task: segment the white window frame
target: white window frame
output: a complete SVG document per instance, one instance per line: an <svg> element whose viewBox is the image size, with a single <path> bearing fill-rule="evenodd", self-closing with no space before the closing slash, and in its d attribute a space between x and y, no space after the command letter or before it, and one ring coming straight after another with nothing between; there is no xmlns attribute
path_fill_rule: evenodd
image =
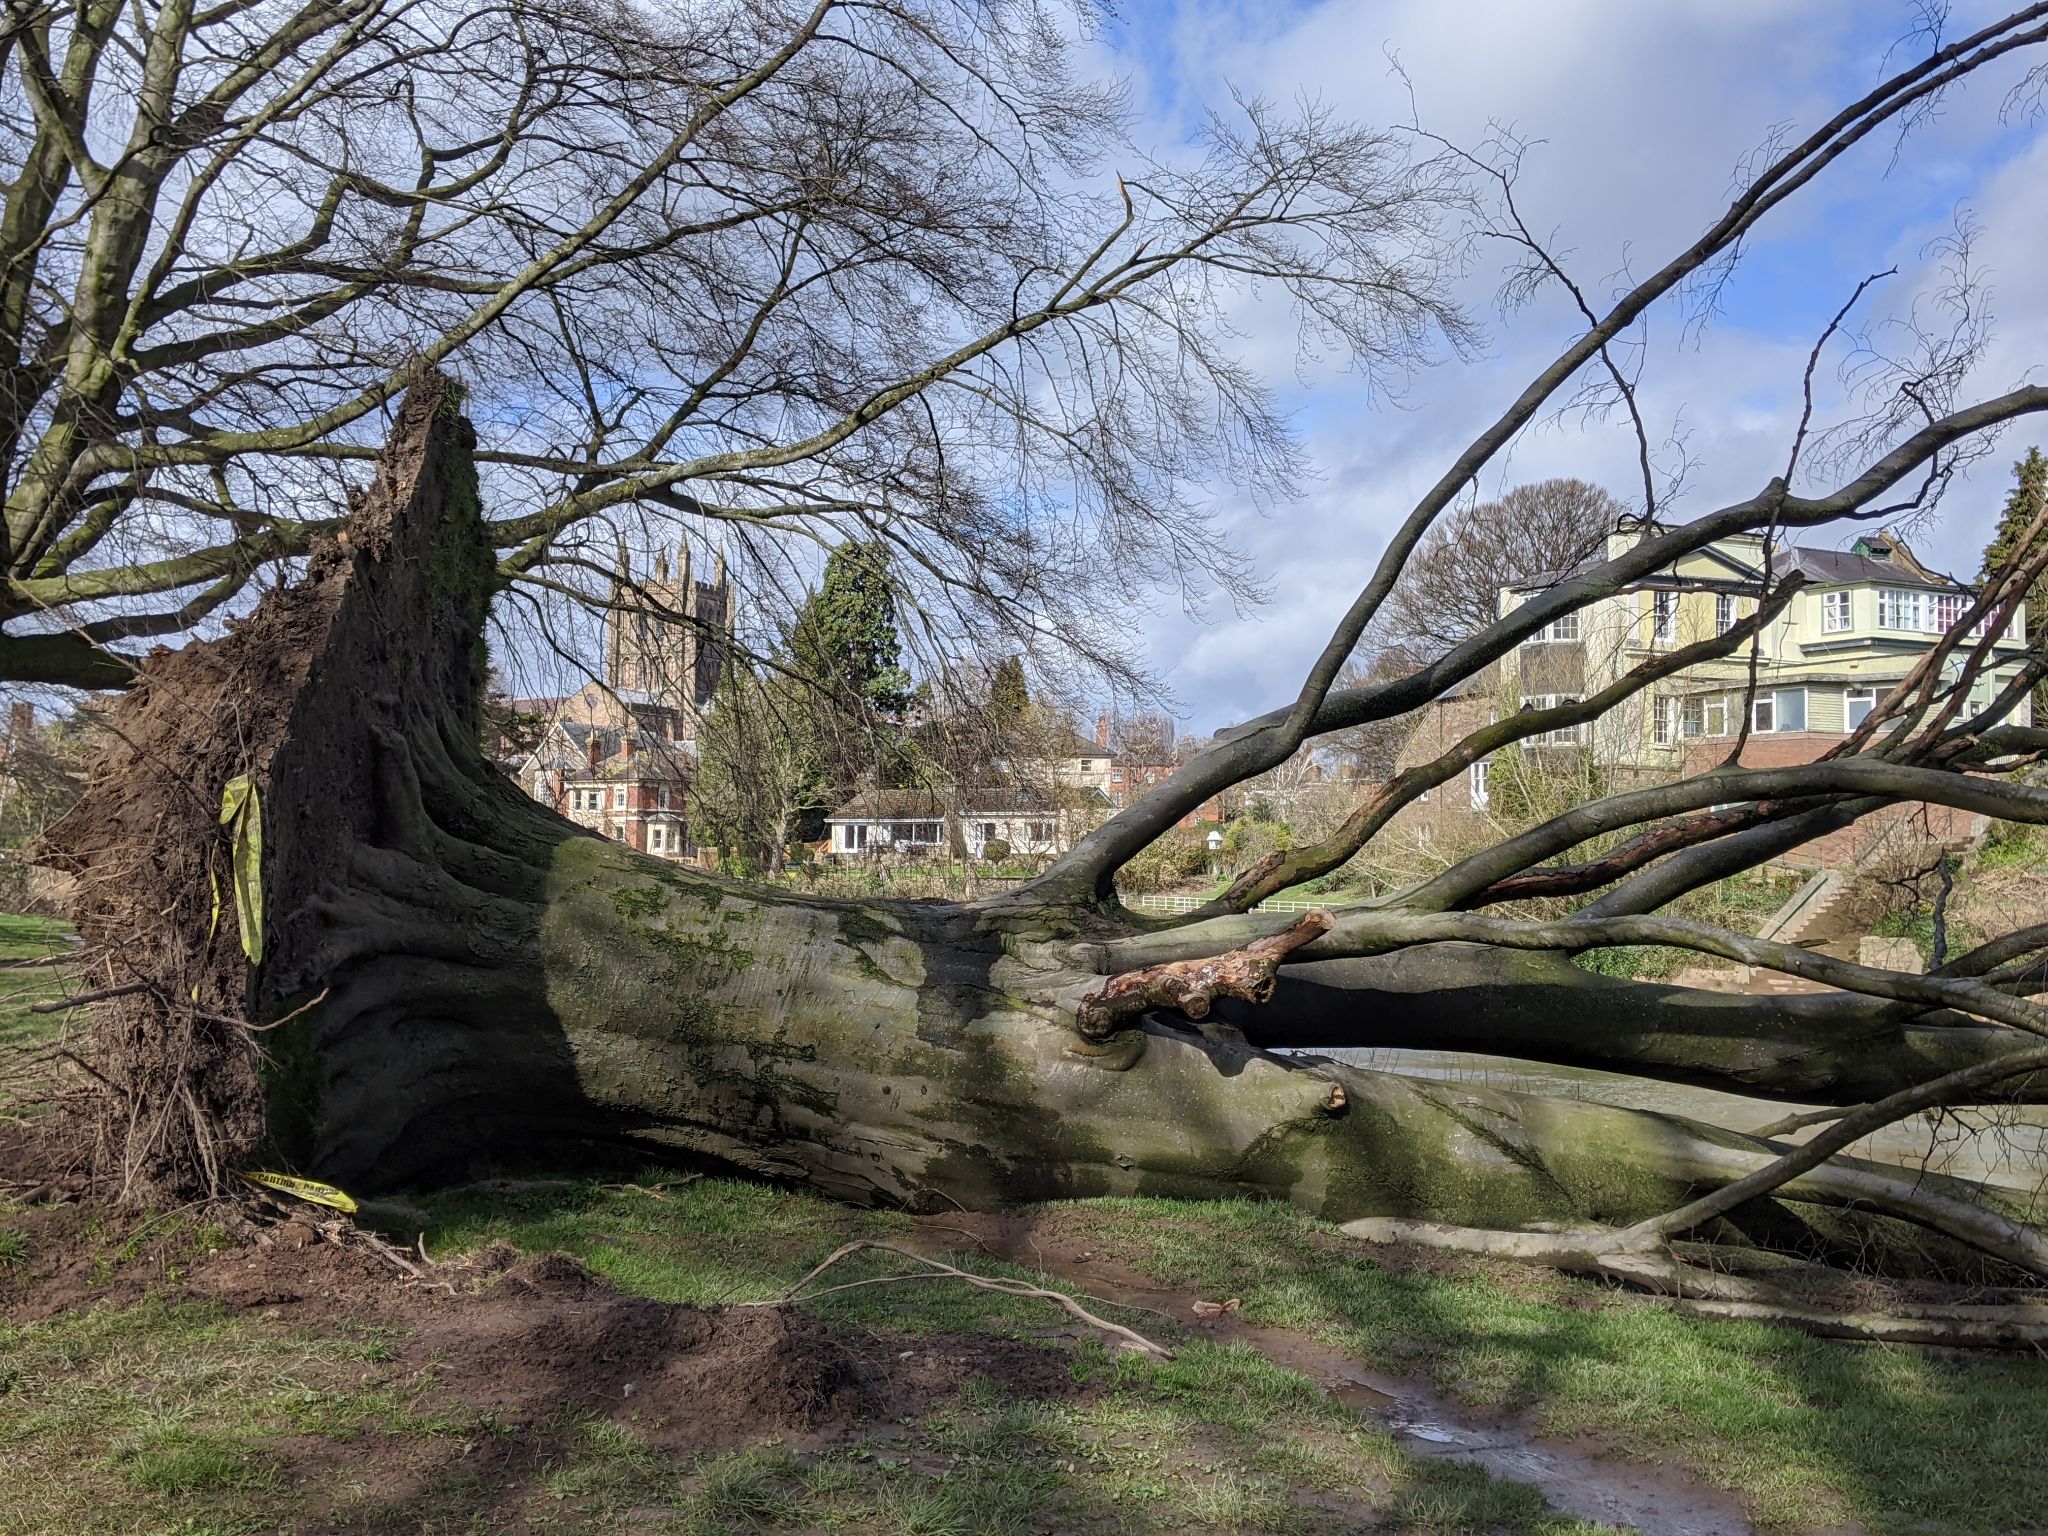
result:
<svg viewBox="0 0 2048 1536"><path fill-rule="evenodd" d="M1852 593L1847 589L1821 593L1822 612L1821 631L1825 634L1845 633L1852 628Z"/></svg>
<svg viewBox="0 0 2048 1536"><path fill-rule="evenodd" d="M1799 733L1809 729L1810 717L1810 690L1804 687L1774 689L1760 692L1752 702L1752 733L1759 734ZM1796 727L1783 724L1783 711L1779 708L1781 699L1794 694L1800 695L1800 723ZM1765 723L1767 710L1770 724Z"/></svg>
<svg viewBox="0 0 2048 1536"><path fill-rule="evenodd" d="M1734 628L1738 620L1736 609L1736 600L1733 594L1724 593L1716 595L1715 608L1716 635L1724 635Z"/></svg>
<svg viewBox="0 0 2048 1536"><path fill-rule="evenodd" d="M1677 697L1669 695L1657 695L1652 698L1652 741L1654 746L1665 747L1673 745L1677 741L1679 714Z"/></svg>
<svg viewBox="0 0 2048 1536"><path fill-rule="evenodd" d="M1878 590L1878 628L1894 632L1925 633L1928 607L1925 599L1929 595L1916 589L1886 587Z"/></svg>
<svg viewBox="0 0 2048 1536"><path fill-rule="evenodd" d="M614 787L612 801L612 808L616 810L625 809L627 804L627 788L623 785Z"/></svg>
<svg viewBox="0 0 2048 1536"><path fill-rule="evenodd" d="M1651 592L1651 638L1654 643L1668 643L1676 639L1680 594L1674 590L1659 590Z"/></svg>
<svg viewBox="0 0 2048 1536"><path fill-rule="evenodd" d="M1471 764L1468 769L1468 790L1470 803L1474 809L1485 809L1489 803L1490 762L1484 758Z"/></svg>
<svg viewBox="0 0 2048 1536"><path fill-rule="evenodd" d="M1704 723L1704 735L1711 738L1724 737L1729 734L1729 703L1727 695L1715 694L1706 698L1703 709Z"/></svg>
<svg viewBox="0 0 2048 1536"><path fill-rule="evenodd" d="M1942 634L1959 622L1967 609L1968 599L1964 594L1951 592L1938 592L1931 595L1927 604L1930 633Z"/></svg>
<svg viewBox="0 0 2048 1536"><path fill-rule="evenodd" d="M1532 633L1521 642L1523 646L1542 643L1575 642L1581 638L1581 616L1575 611L1560 616Z"/></svg>
<svg viewBox="0 0 2048 1536"><path fill-rule="evenodd" d="M650 827L648 837L648 848L650 852L664 852L664 827L658 824Z"/></svg>
<svg viewBox="0 0 2048 1536"><path fill-rule="evenodd" d="M1584 740L1586 726L1582 724L1560 727L1525 738L1520 745L1524 748L1541 745L1574 745ZM1578 702L1578 695L1545 694L1521 697L1520 708L1522 712L1552 708L1560 705Z"/></svg>
<svg viewBox="0 0 2048 1536"><path fill-rule="evenodd" d="M1877 689L1873 686L1849 686L1844 690L1844 723L1846 732L1853 733L1874 708L1877 701ZM1863 716L1852 719L1851 713L1857 704L1863 705Z"/></svg>
<svg viewBox="0 0 2048 1536"><path fill-rule="evenodd" d="M1679 735L1681 739L1693 739L1705 736L1705 695L1688 695L1680 702Z"/></svg>

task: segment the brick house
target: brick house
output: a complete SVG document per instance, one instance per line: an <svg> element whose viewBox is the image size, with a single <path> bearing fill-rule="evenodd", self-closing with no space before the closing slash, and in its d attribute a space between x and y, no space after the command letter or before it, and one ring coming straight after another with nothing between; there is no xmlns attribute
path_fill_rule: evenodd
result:
<svg viewBox="0 0 2048 1536"><path fill-rule="evenodd" d="M527 794L578 824L655 857L680 860L692 853L685 807L692 760L687 746L638 727L614 728L558 719L550 725L538 749L521 765L516 777Z"/></svg>

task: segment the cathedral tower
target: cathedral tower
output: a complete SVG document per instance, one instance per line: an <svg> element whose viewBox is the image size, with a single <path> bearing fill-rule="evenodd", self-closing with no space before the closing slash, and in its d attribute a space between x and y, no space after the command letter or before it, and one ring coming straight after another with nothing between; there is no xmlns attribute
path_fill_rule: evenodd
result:
<svg viewBox="0 0 2048 1536"><path fill-rule="evenodd" d="M712 582L694 580L689 543L680 544L680 569L672 578L665 550L658 556L652 577L634 590L627 557L622 547L606 618L606 683L627 703L651 704L678 713L681 736L690 740L718 685L724 651L732 635L736 614L723 549L719 553Z"/></svg>

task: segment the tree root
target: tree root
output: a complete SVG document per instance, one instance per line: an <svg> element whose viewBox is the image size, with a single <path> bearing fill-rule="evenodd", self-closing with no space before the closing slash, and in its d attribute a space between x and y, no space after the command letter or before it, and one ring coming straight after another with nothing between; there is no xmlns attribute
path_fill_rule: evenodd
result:
<svg viewBox="0 0 2048 1536"><path fill-rule="evenodd" d="M1047 1300L1058 1304L1079 1321L1123 1341L1126 1346L1163 1360L1173 1358L1171 1351L1131 1329L1095 1316L1066 1293L1009 1278L980 1276L892 1244L873 1240L856 1240L840 1246L774 1301L739 1304L751 1307L791 1305L812 1281L842 1260L863 1249L891 1253L927 1267L923 1273L885 1276L837 1285L812 1293L813 1297L867 1286L925 1279L950 1279L1006 1295Z"/></svg>
<svg viewBox="0 0 2048 1536"><path fill-rule="evenodd" d="M1587 1228L1557 1232L1499 1231L1396 1218L1375 1218L1344 1223L1339 1230L1366 1243L1407 1245L1533 1264L1618 1283L1659 1298L1671 1311L1706 1318L1774 1323L1821 1337L1876 1343L2029 1350L2048 1348L2048 1305L2021 1303L1995 1305L1900 1303L1885 1310L1836 1311L1812 1305L1773 1285L1688 1265L1658 1242L1613 1229Z"/></svg>
<svg viewBox="0 0 2048 1536"><path fill-rule="evenodd" d="M1097 1041L1115 1032L1126 1019L1156 1009L1172 1010L1197 1020L1207 1017L1214 999L1220 996L1261 1004L1273 996L1279 964L1290 953L1327 933L1336 923L1329 912L1315 908L1283 932L1258 938L1238 949L1209 957L1170 962L1114 976L1099 990L1085 997L1077 1007L1076 1024L1082 1036Z"/></svg>

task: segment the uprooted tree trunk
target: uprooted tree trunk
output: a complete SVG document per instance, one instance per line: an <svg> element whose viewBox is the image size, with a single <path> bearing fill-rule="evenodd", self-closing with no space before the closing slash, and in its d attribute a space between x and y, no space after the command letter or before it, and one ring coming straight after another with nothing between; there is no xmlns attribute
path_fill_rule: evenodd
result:
<svg viewBox="0 0 2048 1536"><path fill-rule="evenodd" d="M649 858L576 828L524 797L478 750L483 624L493 581L469 445L450 385L429 375L410 393L373 488L344 535L226 639L153 659L117 717L116 744L50 849L84 883L83 927L142 989L101 1004L103 1104L95 1167L132 1201L223 1189L237 1170L282 1164L359 1191L459 1176L495 1160L615 1149L708 1162L858 1200L931 1208L1111 1194L1280 1198L1339 1223L1399 1217L1470 1227L1599 1231L1649 1219L1774 1162L1783 1146L1663 1115L1408 1079L1260 1049L1232 1024L1087 1006L1105 992L1104 957L1131 927L1091 904L1030 889L977 905L791 899ZM2018 1215L1967 1182L1836 1158L1713 1220L1712 1232L1872 1243L2048 1274L2048 1246ZM1274 1044L1398 1037L1386 1016L1408 1008L1427 1021L1431 964L1491 987L1470 949L1437 945L1420 960L1312 964L1237 1017ZM1705 1052L1670 1073L1862 1097L1942 1064L1841 1062L1782 1078ZM1515 1008L1565 1043L1588 995L1525 959L1511 976ZM224 792L238 778L253 786L261 856L220 824ZM1497 1012L1476 1011L1460 1044L1509 1043ZM1608 1018L1605 1051L1623 1055L1623 1020ZM1369 1021L1355 1038L1341 1033L1346 1009ZM1240 989L1261 997L1270 967Z"/></svg>

